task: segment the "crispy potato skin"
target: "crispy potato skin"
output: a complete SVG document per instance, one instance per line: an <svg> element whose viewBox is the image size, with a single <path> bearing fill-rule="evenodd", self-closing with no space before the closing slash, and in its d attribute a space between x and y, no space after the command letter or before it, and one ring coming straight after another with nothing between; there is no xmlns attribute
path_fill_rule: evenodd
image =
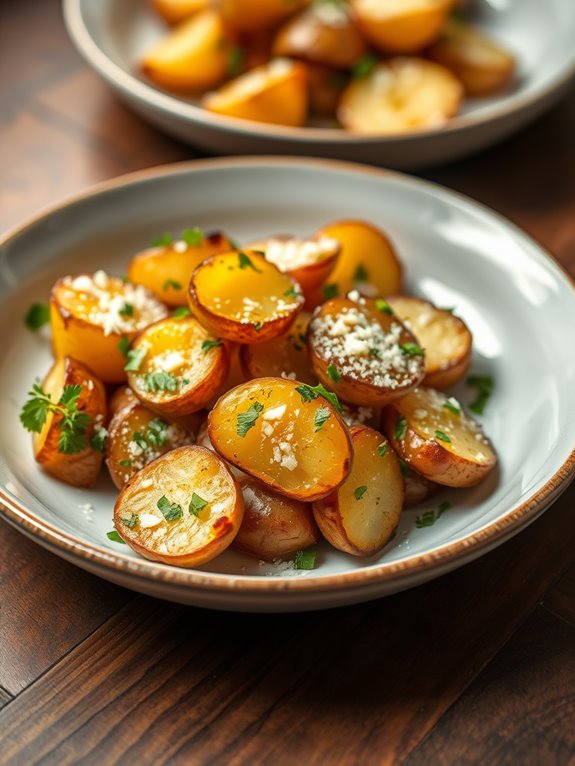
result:
<svg viewBox="0 0 575 766"><path fill-rule="evenodd" d="M110 399L108 405L108 413L111 420L117 412L128 405L139 401L133 391L127 386L121 386L115 390Z"/></svg>
<svg viewBox="0 0 575 766"><path fill-rule="evenodd" d="M277 558L287 557L318 542L319 532L313 516L310 504L285 497L270 490L258 481L246 476L240 482L244 500L245 511L243 520L237 535L233 543L233 547L256 558L271 561Z"/></svg>
<svg viewBox="0 0 575 766"><path fill-rule="evenodd" d="M283 0L241 0L219 0L219 9L226 23L236 30L243 32L254 32L274 27L306 4L307 0L291 0L287 2Z"/></svg>
<svg viewBox="0 0 575 766"><path fill-rule="evenodd" d="M178 448L158 458L139 471L120 492L114 508L114 523L121 536L132 549L145 558L176 566L188 568L196 567L214 558L230 546L242 522L244 510L243 497L238 484L223 461L213 452L202 447L193 445ZM153 512L157 516L156 505L161 494L176 497L175 483L179 482L189 481L189 487L184 487L186 500L195 492L203 498L211 499L210 491L217 487L223 501L227 503L225 511L219 511L216 518L197 523L184 504L182 519L167 527L161 522L157 533L141 529L140 523L132 530L121 521L134 512ZM175 546L178 552L172 552L166 547L174 534L178 535ZM147 483L150 479L153 486L148 488ZM206 525L203 529L199 523Z"/></svg>
<svg viewBox="0 0 575 766"><path fill-rule="evenodd" d="M35 459L49 473L56 478L70 485L80 487L88 487L94 484L99 475L104 454L90 447L90 440L94 433L94 421L98 420L104 426L107 415L105 388L102 383L86 366L70 357L66 357L56 361L44 380L42 385L45 391L51 394L53 401L59 401L64 387L68 385L82 385L82 391L78 400L78 408L91 417L93 422L86 431L87 447L78 453L64 454L58 450L58 440L60 436L60 427L63 417L58 414L49 417L43 430L33 438Z"/></svg>

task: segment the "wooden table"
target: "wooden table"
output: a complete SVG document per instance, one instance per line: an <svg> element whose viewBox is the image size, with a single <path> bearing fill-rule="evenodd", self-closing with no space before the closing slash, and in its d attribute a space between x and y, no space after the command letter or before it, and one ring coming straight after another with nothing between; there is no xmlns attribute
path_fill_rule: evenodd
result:
<svg viewBox="0 0 575 766"><path fill-rule="evenodd" d="M514 764L575 764L575 485L545 515L521 535L475 563L418 589L368 604L321 613L272 616L217 613L178 606L135 595L82 572L41 549L4 523L0 523L0 723L2 764L246 764L348 764ZM65 36L57 0L14 1L0 6L2 103L0 113L1 181L0 230L17 223L37 210L99 181L136 169L200 155L189 148L164 137L126 110L80 60ZM557 108L520 135L478 157L425 174L500 210L541 242L575 275L575 95L574 91ZM566 346L572 350L573 328L565 328Z"/></svg>

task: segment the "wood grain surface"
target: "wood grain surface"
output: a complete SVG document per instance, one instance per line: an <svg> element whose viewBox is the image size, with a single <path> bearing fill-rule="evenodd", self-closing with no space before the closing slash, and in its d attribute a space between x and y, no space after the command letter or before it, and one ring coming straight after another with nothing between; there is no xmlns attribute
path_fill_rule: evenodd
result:
<svg viewBox="0 0 575 766"><path fill-rule="evenodd" d="M247 615L208 612L137 596L85 573L48 553L5 524L0 522L0 764L14 766L212 764L216 766L281 766L304 762L311 766L477 764L542 766L575 763L575 487L571 487L546 514L520 535L478 561L422 587L372 603L315 614ZM127 110L82 62L65 36L58 0L29 0L0 5L0 162L0 230L4 230L96 182L136 169L203 155L162 135ZM480 156L427 172L425 176L470 195L509 217L542 243L575 276L575 89L561 104L527 130Z"/></svg>

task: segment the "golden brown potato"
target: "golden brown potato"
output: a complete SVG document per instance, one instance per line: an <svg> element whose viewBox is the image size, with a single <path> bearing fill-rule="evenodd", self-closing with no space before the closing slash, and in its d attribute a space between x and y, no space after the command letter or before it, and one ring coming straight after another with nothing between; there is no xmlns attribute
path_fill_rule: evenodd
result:
<svg viewBox="0 0 575 766"><path fill-rule="evenodd" d="M119 387L115 390L110 399L108 405L108 415L111 420L117 412L124 407L125 407L134 402L138 402L139 400L128 385Z"/></svg>
<svg viewBox="0 0 575 766"><path fill-rule="evenodd" d="M212 10L205 10L182 22L172 32L146 53L141 62L142 72L156 84L171 91L186 93L200 92L216 86L223 81L228 73L230 57L234 48L234 39L226 28L220 15Z"/></svg>
<svg viewBox="0 0 575 766"><path fill-rule="evenodd" d="M316 310L310 322L307 337L313 369L321 383L332 388L344 401L368 407L382 406L395 399L404 395L422 381L424 376L424 354L414 337L396 317L388 312L388 304L381 300L372 301L350 293L356 299L336 298L328 301Z"/></svg>
<svg viewBox="0 0 575 766"><path fill-rule="evenodd" d="M273 52L275 56L294 58L340 69L348 69L367 51L367 43L350 17L347 8L342 4L324 2L312 5L285 23L278 32L273 45Z"/></svg>
<svg viewBox="0 0 575 766"><path fill-rule="evenodd" d="M476 97L490 95L506 86L514 74L516 62L513 55L479 31L454 19L450 19L443 27L439 38L428 51L430 58L453 72L463 84L468 95Z"/></svg>
<svg viewBox="0 0 575 766"><path fill-rule="evenodd" d="M413 53L430 44L439 34L445 19L453 4L453 0L350 0L353 16L359 27L371 43L386 53Z"/></svg>
<svg viewBox="0 0 575 766"><path fill-rule="evenodd" d="M143 285L148 288L165 304L172 307L187 305L188 287L193 270L204 260L210 256L231 250L233 245L223 233L215 232L204 236L200 229L194 228L183 233L185 237L168 245L147 249L135 255L128 266L128 278L134 283Z"/></svg>
<svg viewBox="0 0 575 766"><path fill-rule="evenodd" d="M303 306L304 300L298 285L289 275L283 274L261 255L247 250L210 257L194 270L190 284L189 300L191 309L201 323L216 335L228 340L243 343L254 343L267 341L286 332Z"/></svg>
<svg viewBox="0 0 575 766"><path fill-rule="evenodd" d="M213 452L198 446L184 446L166 453L139 471L121 491L114 508L114 521L116 529L128 545L145 558L181 567L196 567L214 558L231 544L240 526L244 511L242 494L236 481L222 460Z"/></svg>
<svg viewBox="0 0 575 766"><path fill-rule="evenodd" d="M324 497L340 485L350 471L352 454L348 431L335 406L309 386L279 378L262 378L240 385L221 397L209 415L208 433L214 447L221 456L266 485L288 497L308 501Z"/></svg>
<svg viewBox="0 0 575 766"><path fill-rule="evenodd" d="M409 328L416 338L418 343L425 351L425 376L423 384L429 387L443 389L450 387L464 377L470 365L472 350L472 336L466 324L447 310L439 309L426 300L409 296L393 296L386 299L396 315Z"/></svg>
<svg viewBox="0 0 575 766"><path fill-rule="evenodd" d="M427 479L423 476L417 473L413 468L409 468L406 463L403 463L403 469L405 493L404 500L404 508L410 508L416 506L428 500L435 495L440 488L440 485Z"/></svg>
<svg viewBox="0 0 575 766"><path fill-rule="evenodd" d="M33 444L35 460L51 475L68 484L81 487L93 485L98 477L102 462L105 436L106 408L106 396L103 384L89 369L79 362L69 357L64 357L56 360L40 386L34 386L20 416L22 424L33 433Z"/></svg>
<svg viewBox="0 0 575 766"><path fill-rule="evenodd" d="M171 422L163 419L136 399L116 412L109 425L106 454L106 461L112 480L120 490L136 473L153 460L169 451L181 446L195 443L195 431L192 421Z"/></svg>
<svg viewBox="0 0 575 766"><path fill-rule="evenodd" d="M259 122L277 124L298 127L304 125L307 117L308 105L307 72L305 65L285 59L273 59L266 64L255 68L228 82L217 90L207 94L202 99L202 106L209 111L226 116Z"/></svg>
<svg viewBox="0 0 575 766"><path fill-rule="evenodd" d="M337 263L341 248L340 243L333 238L316 234L311 237L304 239L287 235L279 235L249 243L247 249L264 254L266 260L275 265L281 272L289 275L298 283L307 302L312 299L333 271Z"/></svg>
<svg viewBox="0 0 575 766"><path fill-rule="evenodd" d="M317 384L317 377L313 371L307 347L306 331L311 317L307 312L301 312L286 334L265 343L246 345L240 346L240 359L243 371L246 379L265 377L283 377L312 385Z"/></svg>
<svg viewBox="0 0 575 766"><path fill-rule="evenodd" d="M218 7L226 23L235 29L244 32L253 32L274 27L305 5L308 0L259 0L218 0Z"/></svg>
<svg viewBox="0 0 575 766"><path fill-rule="evenodd" d="M356 556L369 556L378 552L394 536L403 506L404 486L398 459L383 435L365 425L351 428L351 435L354 452L354 463L350 474L343 484L327 498L313 503L314 517L324 537L336 548Z"/></svg>
<svg viewBox="0 0 575 766"><path fill-rule="evenodd" d="M320 229L316 236L326 237L338 241L341 246L341 253L325 287L317 302L340 295L344 295L351 290L357 289L361 294L371 297L383 296L399 292L402 284L403 270L392 243L382 230L367 222L359 220L340 220L328 224Z"/></svg>
<svg viewBox="0 0 575 766"><path fill-rule="evenodd" d="M52 288L51 301L51 326L54 355L58 358L69 356L85 364L104 382L118 383L127 380L124 368L126 360L121 350L121 344L130 342L140 330L167 315L167 309L145 287L123 282L120 278L110 276L101 270L92 275L82 274L59 279Z"/></svg>
<svg viewBox="0 0 575 766"><path fill-rule="evenodd" d="M176 24L184 21L194 15L209 8L210 4L210 0L152 0L152 4L155 11L169 24Z"/></svg>
<svg viewBox="0 0 575 766"><path fill-rule="evenodd" d="M464 411L456 400L430 388L418 388L386 407L383 413L383 427L399 456L412 468L429 480L445 486L460 487L473 486L483 479L496 464L497 458L489 441L478 424Z"/></svg>
<svg viewBox="0 0 575 766"><path fill-rule="evenodd" d="M254 479L247 476L240 481L245 507L244 517L233 546L249 555L268 561L289 556L318 542L319 534L311 509L311 505L276 493Z"/></svg>
<svg viewBox="0 0 575 766"><path fill-rule="evenodd" d="M464 93L462 84L448 69L434 62L414 57L396 57L376 65L366 77L352 80L342 93L337 114L339 120L344 127L356 133L386 136L398 135L425 130L434 130L441 127L458 112Z"/></svg>
<svg viewBox="0 0 575 766"><path fill-rule="evenodd" d="M181 319L170 318L156 323L141 333L133 343L127 365L129 385L141 401L158 414L173 417L188 415L201 409L211 400L213 394L226 378L229 367L228 355L222 341L214 337L192 317L188 316Z"/></svg>

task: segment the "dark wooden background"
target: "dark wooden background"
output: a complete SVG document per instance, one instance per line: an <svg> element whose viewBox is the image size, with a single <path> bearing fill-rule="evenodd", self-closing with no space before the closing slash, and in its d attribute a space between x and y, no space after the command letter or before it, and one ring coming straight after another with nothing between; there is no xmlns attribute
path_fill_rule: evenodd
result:
<svg viewBox="0 0 575 766"><path fill-rule="evenodd" d="M411 766L479 764L575 764L575 486L538 521L519 536L477 562L425 586L378 602L321 613L276 616L227 614L182 607L138 596L81 572L41 549L4 523L0 523L0 764L23 764L266 764L407 764ZM15 0L0 4L0 152L0 230L94 183L129 171L201 155L149 128L122 106L82 62L65 36L58 0ZM428 177L470 195L508 216L543 244L575 275L575 89L562 103L526 131L478 157L427 173ZM565 328L567 348L571 348L573 328Z"/></svg>

